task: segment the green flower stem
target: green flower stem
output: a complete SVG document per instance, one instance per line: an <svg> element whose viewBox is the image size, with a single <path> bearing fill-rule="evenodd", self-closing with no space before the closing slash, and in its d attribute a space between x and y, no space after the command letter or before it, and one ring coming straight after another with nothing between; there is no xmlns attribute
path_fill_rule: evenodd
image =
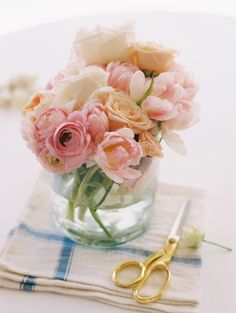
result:
<svg viewBox="0 0 236 313"><path fill-rule="evenodd" d="M142 98L137 101L137 105L141 105L144 100L150 95L153 89L154 81L154 75L152 75L151 80L151 82L147 90L142 97Z"/></svg>
<svg viewBox="0 0 236 313"><path fill-rule="evenodd" d="M67 214L68 219L72 221L73 223L74 219L74 203L70 200L69 199L67 204L68 208L68 216Z"/></svg>
<svg viewBox="0 0 236 313"><path fill-rule="evenodd" d="M214 245L221 248L225 249L229 251L232 251L232 248L227 247L223 245L210 241L203 239L202 241L209 244Z"/></svg>
<svg viewBox="0 0 236 313"><path fill-rule="evenodd" d="M87 210L87 207L85 206L80 205L79 208L79 220L82 221L84 220L84 217Z"/></svg>
<svg viewBox="0 0 236 313"><path fill-rule="evenodd" d="M102 198L96 205L94 208L94 210L97 210L102 203L104 202L112 187L114 182L112 181L110 185L104 194Z"/></svg>
<svg viewBox="0 0 236 313"><path fill-rule="evenodd" d="M106 198L113 184L113 182L110 184L105 193L105 194L99 202L98 204L95 204L94 199L97 193L102 187L98 186L100 188L92 192L91 192L88 198L88 205L84 205L83 201L88 187L91 187L91 180L96 173L99 169L98 165L93 165L95 166L90 167L85 175L81 181L78 173L75 173L75 176L77 183L74 187L75 189L77 185L78 189L77 194L74 195L72 200L68 200L68 218L73 221L74 215L74 209L77 205L79 208L79 219L82 220L84 219L84 216L88 207L89 210L96 223L102 228L106 235L110 238L112 238L111 234L106 227L105 227L96 211L96 207L97 209L103 202ZM78 182L80 182L79 187Z"/></svg>
<svg viewBox="0 0 236 313"><path fill-rule="evenodd" d="M91 214L96 222L103 230L109 238L112 238L112 235L111 234L104 225L100 219L99 215L97 213L93 207L89 205L89 210Z"/></svg>
<svg viewBox="0 0 236 313"><path fill-rule="evenodd" d="M81 183L78 189L78 192L75 201L75 206L80 206L80 210L79 217L82 221L84 217L84 216L86 212L86 208L83 206L82 205L82 200L88 186L88 184L90 181L90 180L99 168L98 166L93 166L88 170Z"/></svg>

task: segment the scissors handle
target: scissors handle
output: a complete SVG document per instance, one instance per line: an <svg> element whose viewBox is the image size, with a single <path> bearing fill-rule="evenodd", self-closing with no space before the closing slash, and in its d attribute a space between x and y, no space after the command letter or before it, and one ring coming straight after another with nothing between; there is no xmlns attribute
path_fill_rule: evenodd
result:
<svg viewBox="0 0 236 313"><path fill-rule="evenodd" d="M151 303L156 301L160 299L162 297L169 285L170 279L171 277L171 273L168 267L164 262L160 261L156 261L151 264L146 271L145 270L144 276L134 288L133 291L133 296L136 301L143 304L147 303ZM140 293L143 287L146 283L152 272L157 271L157 270L162 271L165 273L165 280L163 284L156 294L152 296L142 296Z"/></svg>
<svg viewBox="0 0 236 313"><path fill-rule="evenodd" d="M143 263L135 260L130 260L130 261L123 263L115 268L113 271L112 275L112 279L115 284L120 287L127 288L131 288L133 287L143 279L145 271L145 267ZM129 268L133 268L135 267L139 269L139 275L135 278L133 280L127 281L126 282L119 279L119 274L125 269Z"/></svg>
<svg viewBox="0 0 236 313"><path fill-rule="evenodd" d="M154 253L145 260L146 261L140 262L135 260L131 260L123 263L115 268L113 271L112 275L112 279L115 284L120 287L127 288L132 288L140 282L144 277L146 271L148 267L151 263L165 255L165 251L162 249ZM121 281L119 277L119 274L126 269L131 268L135 268L135 267L139 269L139 275L135 278L129 281Z"/></svg>

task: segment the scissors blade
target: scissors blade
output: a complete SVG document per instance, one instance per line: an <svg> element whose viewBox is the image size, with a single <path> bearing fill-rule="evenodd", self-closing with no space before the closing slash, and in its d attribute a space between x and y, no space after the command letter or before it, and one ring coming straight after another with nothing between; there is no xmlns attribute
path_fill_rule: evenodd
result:
<svg viewBox="0 0 236 313"><path fill-rule="evenodd" d="M191 205L191 200L186 200L188 201L184 202L179 211L177 215L173 225L171 231L169 235L169 237L176 236L180 236L182 231L182 229L186 222L187 216L188 216Z"/></svg>

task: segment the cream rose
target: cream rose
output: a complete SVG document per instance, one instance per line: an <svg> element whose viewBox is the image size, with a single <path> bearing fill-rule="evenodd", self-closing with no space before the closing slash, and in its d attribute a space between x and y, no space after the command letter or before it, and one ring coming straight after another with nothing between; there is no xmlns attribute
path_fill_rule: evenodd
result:
<svg viewBox="0 0 236 313"><path fill-rule="evenodd" d="M76 35L76 37L72 51L73 61L82 59L86 65L91 64L107 64L112 61L127 61L129 58L129 45L133 42L134 36L133 27L129 25L124 25L118 28L112 29L99 27L99 26L92 31L87 29L83 29L79 31Z"/></svg>
<svg viewBox="0 0 236 313"><path fill-rule="evenodd" d="M53 101L52 106L57 107L64 107L66 103L73 102L73 110L78 109L82 107L82 106L95 90L99 88L107 85L107 74L104 70L99 67L95 66L90 66L83 69L78 75L69 77L66 79L60 81L56 87L54 91L56 95Z"/></svg>
<svg viewBox="0 0 236 313"><path fill-rule="evenodd" d="M175 50L153 43L141 43L139 42L132 45L132 53L133 63L139 67L140 69L145 70L154 71L160 73L165 71L172 66L174 62Z"/></svg>
<svg viewBox="0 0 236 313"><path fill-rule="evenodd" d="M135 133L139 133L143 131L147 130L153 127L153 122L149 118L146 112L141 108L128 96L122 93L118 92L113 92L108 98L105 105L110 123L110 130L116 130L124 127L128 127L132 129Z"/></svg>

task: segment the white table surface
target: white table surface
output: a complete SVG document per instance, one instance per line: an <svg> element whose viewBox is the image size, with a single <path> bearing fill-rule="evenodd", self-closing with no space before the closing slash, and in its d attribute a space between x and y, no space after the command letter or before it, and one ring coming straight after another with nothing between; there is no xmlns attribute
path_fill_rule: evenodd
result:
<svg viewBox="0 0 236 313"><path fill-rule="evenodd" d="M115 25L128 20L135 20L138 38L162 42L177 48L181 53L178 59L196 74L201 87L198 99L202 106L202 118L200 123L183 134L187 144L188 153L186 157L178 156L166 147L165 158L162 162L160 178L164 181L206 188L208 192L205 228L208 238L227 244L235 249L231 253L207 246L203 250L203 268L202 273L200 313L236 312L235 289L236 282L235 257L236 243L236 229L235 225L236 215L236 130L236 61L236 19L216 16L163 13L136 14L99 16L60 22L31 29L0 38L0 83L16 73L34 73L40 76L42 84L59 69L66 64L75 31L81 26L98 24ZM24 144L19 133L19 123L16 110L0 110L0 247L4 244L5 236L14 225L29 195L40 168L34 157ZM81 312L85 309L93 313L120 312L127 311L79 298L52 294L30 293L0 289L0 312L9 313L15 312L34 313L45 312L70 313Z"/></svg>

